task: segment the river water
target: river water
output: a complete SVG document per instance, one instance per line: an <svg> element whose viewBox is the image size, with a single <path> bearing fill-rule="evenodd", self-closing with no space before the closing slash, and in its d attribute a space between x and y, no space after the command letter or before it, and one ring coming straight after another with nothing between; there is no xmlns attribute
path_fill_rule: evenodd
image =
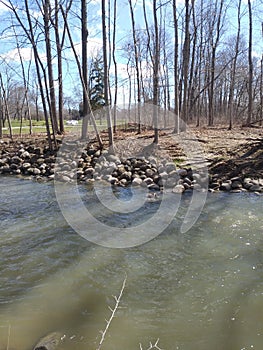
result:
<svg viewBox="0 0 263 350"><path fill-rule="evenodd" d="M101 335L111 314L109 307L113 308L115 304L114 296L119 296L123 281L127 278L120 305L106 335L102 349L147 349L158 340L158 346L162 349L202 350L219 349L230 350L263 349L263 245L262 241L263 223L263 198L252 194L209 194L204 208L196 224L186 233L179 232L180 221L189 202L188 195L184 196L177 214L167 229L150 242L132 248L120 249L105 248L89 242L77 234L68 224L61 213L55 197L54 186L50 183L37 183L10 177L0 177L0 224L1 232L0 255L0 349L29 350L45 335L55 331L63 332L64 339L60 348L67 350L97 349ZM133 218L134 222L149 214L159 203L149 203ZM83 187L82 192L88 194L92 190ZM119 195L125 195L124 189Z"/></svg>

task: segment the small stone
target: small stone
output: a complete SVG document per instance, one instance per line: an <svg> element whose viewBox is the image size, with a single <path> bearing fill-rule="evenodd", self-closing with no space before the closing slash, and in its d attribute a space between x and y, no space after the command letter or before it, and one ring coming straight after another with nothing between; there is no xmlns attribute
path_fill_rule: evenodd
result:
<svg viewBox="0 0 263 350"><path fill-rule="evenodd" d="M135 177L132 182L132 185L135 186L140 186L142 184L143 180L140 178Z"/></svg>
<svg viewBox="0 0 263 350"><path fill-rule="evenodd" d="M151 184L150 184L147 186L149 190L155 191L159 191L160 189L160 188L157 184L153 183Z"/></svg>
<svg viewBox="0 0 263 350"><path fill-rule="evenodd" d="M221 184L219 189L222 191L230 191L231 189L231 184L229 182L225 182Z"/></svg>
<svg viewBox="0 0 263 350"><path fill-rule="evenodd" d="M40 170L37 168L33 168L33 174L36 175L40 175L41 174L41 170Z"/></svg>
<svg viewBox="0 0 263 350"><path fill-rule="evenodd" d="M143 180L147 185L153 184L153 179L148 177Z"/></svg>
<svg viewBox="0 0 263 350"><path fill-rule="evenodd" d="M173 189L172 192L175 193L181 194L182 193L185 191L185 187L184 186L179 184L180 185L176 185Z"/></svg>
<svg viewBox="0 0 263 350"><path fill-rule="evenodd" d="M177 180L176 182L176 178L172 177L173 178L168 178L165 182L165 187L169 188L173 188L176 184Z"/></svg>
<svg viewBox="0 0 263 350"><path fill-rule="evenodd" d="M251 187L250 185L249 191L252 192L262 192L262 187L259 185L252 185Z"/></svg>
<svg viewBox="0 0 263 350"><path fill-rule="evenodd" d="M174 170L176 170L176 167L174 163L173 162L169 162L165 164L165 169L167 173L169 173Z"/></svg>
<svg viewBox="0 0 263 350"><path fill-rule="evenodd" d="M179 169L178 168L177 173L180 177L184 177L187 176L188 173L186 169L182 168L183 169Z"/></svg>
<svg viewBox="0 0 263 350"><path fill-rule="evenodd" d="M238 180L234 180L236 181L232 181L231 186L232 189L238 189L242 188L242 183Z"/></svg>

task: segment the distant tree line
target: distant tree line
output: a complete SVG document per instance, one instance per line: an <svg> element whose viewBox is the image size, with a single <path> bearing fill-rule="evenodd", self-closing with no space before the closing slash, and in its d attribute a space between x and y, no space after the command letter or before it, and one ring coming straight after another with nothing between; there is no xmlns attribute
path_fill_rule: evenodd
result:
<svg viewBox="0 0 263 350"><path fill-rule="evenodd" d="M93 124L99 143L103 145L98 129L96 111L104 107L110 146L114 143L113 135L116 130L117 118L116 106L121 89L125 89L126 105L125 117L129 118L131 108L135 111L135 119L138 132L141 132L141 109L144 104L149 102L165 110L175 112L174 131L179 131L178 116L187 123L212 126L220 122L228 125L230 130L235 124L250 126L257 123L262 124L263 84L263 56L253 54L261 47L255 47L255 36L260 37L260 27L263 35L263 23L259 23L262 13L262 1L222 0L185 0L184 3L174 0L153 0L149 9L149 2L130 0L127 3L129 25L125 38L120 41L117 37L118 26L121 21L119 10L121 4L116 0L101 0L100 13L94 16L94 8L99 4L86 0L36 0L0 0L0 4L8 10L2 23L2 38L9 38L12 42L15 55L13 61L3 53L0 56L0 138L3 125L8 125L12 137L11 120L20 120L22 128L23 120L28 120L31 126L33 120L44 120L50 147L56 147L56 135L64 133L64 117L77 118L79 114L83 119L81 138L87 137L87 122ZM90 37L89 29L94 25L94 21L100 22L101 33L98 34L102 41L101 51L93 53L92 57L87 53ZM154 108L152 116L152 125L154 132L154 142L158 144L158 108ZM70 96L64 85L74 67L75 77L76 83ZM120 71L121 64L127 72L127 81L122 81ZM79 31L79 39L76 43L75 32ZM24 60L25 53L30 54L30 59Z"/></svg>

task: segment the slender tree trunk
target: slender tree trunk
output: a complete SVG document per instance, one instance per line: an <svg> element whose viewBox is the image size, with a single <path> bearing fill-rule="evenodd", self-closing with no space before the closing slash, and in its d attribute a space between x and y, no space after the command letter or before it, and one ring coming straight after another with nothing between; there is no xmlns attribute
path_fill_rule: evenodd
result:
<svg viewBox="0 0 263 350"><path fill-rule="evenodd" d="M95 131L98 142L101 148L103 147L103 143L102 141L97 127L95 118L91 108L88 92L88 91L85 87L85 81L84 83L83 73L80 61L79 61L77 53L74 44L69 28L67 21L67 19L64 11L62 5L60 5L60 9L64 20L65 26L68 36L70 43L71 48L74 54L75 59L77 66L83 90L84 90L85 98L87 99L88 103L88 108L89 106L91 120Z"/></svg>
<svg viewBox="0 0 263 350"><path fill-rule="evenodd" d="M138 42L139 39L137 38L136 33L135 23L133 6L132 4L132 0L128 0L130 9L130 13L132 25L133 42L134 46L135 62L136 77L137 87L137 105L138 125L138 133L141 133L141 87L140 80L139 61Z"/></svg>
<svg viewBox="0 0 263 350"><path fill-rule="evenodd" d="M190 50L190 34L189 30L190 24L190 11L189 0L185 0L185 38L183 48L183 61L182 65L183 65L182 71L183 75L183 96L182 115L182 119L186 122L188 118L188 74L189 70Z"/></svg>
<svg viewBox="0 0 263 350"><path fill-rule="evenodd" d="M236 40L235 47L235 53L231 71L230 85L229 90L228 104L229 124L229 130L231 130L233 125L233 102L234 92L235 82L236 70L237 60L239 52L240 33L241 27L241 20L240 16L241 10L241 6L242 0L239 0L238 7L238 23Z"/></svg>
<svg viewBox="0 0 263 350"><path fill-rule="evenodd" d="M106 17L105 0L102 0L102 27L103 47L103 54L104 74L104 93L105 105L107 116L108 133L109 141L109 146L112 147L114 146L113 141L113 134L111 117L111 113L109 103L109 92L108 77L107 46L107 40L106 21Z"/></svg>
<svg viewBox="0 0 263 350"><path fill-rule="evenodd" d="M178 92L179 92L178 71L178 51L179 47L178 30L177 9L177 7L176 0L173 0L173 12L174 32L174 101L175 119L175 123L174 132L179 132L180 128L180 124L179 119L180 121L179 110L179 96Z"/></svg>
<svg viewBox="0 0 263 350"><path fill-rule="evenodd" d="M113 121L114 119L113 126L113 130L114 134L116 132L117 120L117 115L116 117L117 109L117 105L118 85L118 68L116 56L116 30L117 4L117 0L114 0L114 8L113 29L112 48L112 55L113 59L115 76L114 77L114 110Z"/></svg>
<svg viewBox="0 0 263 350"><path fill-rule="evenodd" d="M158 132L159 127L158 123L159 123L158 119L159 105L159 73L160 57L159 36L158 20L157 15L157 1L153 0L153 7L154 27L155 39L154 52L153 73L153 113L154 135L154 143L158 145L159 139L159 130Z"/></svg>
<svg viewBox="0 0 263 350"><path fill-rule="evenodd" d="M253 28L252 19L252 13L251 0L248 0L249 20L249 40L248 59L249 66L248 81L248 109L247 120L246 125L250 126L252 121L253 103L253 69L252 50L252 32Z"/></svg>
<svg viewBox="0 0 263 350"><path fill-rule="evenodd" d="M53 122L52 125L54 129L54 131L53 129L54 134L58 133L58 122L57 120L56 101L54 83L53 73L52 54L51 50L50 29L50 19L51 13L50 4L50 0L44 0L43 6L44 26L45 35L46 51L47 60L48 74L48 82L49 86L50 104L50 116Z"/></svg>
<svg viewBox="0 0 263 350"><path fill-rule="evenodd" d="M81 0L81 26L82 48L82 71L83 87L82 85L83 91L83 111L82 128L82 132L81 137L83 140L86 139L87 135L88 123L88 116L90 111L89 109L88 96L86 92L88 92L88 78L87 57L87 41L88 37L87 20L87 5L86 0Z"/></svg>
<svg viewBox="0 0 263 350"><path fill-rule="evenodd" d="M13 139L12 126L10 116L8 102L7 98L6 89L5 89L2 77L2 75L0 72L0 86L2 91L4 106L5 113L8 123L9 133L11 141Z"/></svg>

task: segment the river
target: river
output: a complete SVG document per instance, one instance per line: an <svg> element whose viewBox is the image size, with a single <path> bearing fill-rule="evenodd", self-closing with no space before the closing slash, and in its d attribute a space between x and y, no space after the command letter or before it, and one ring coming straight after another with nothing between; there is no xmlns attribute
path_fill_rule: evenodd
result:
<svg viewBox="0 0 263 350"><path fill-rule="evenodd" d="M106 335L102 349L116 350L149 349L158 339L158 347L165 350L199 350L221 349L228 350L263 349L263 246L262 239L263 225L262 214L263 204L262 197L252 194L209 193L205 206L196 224L186 234L180 231L180 220L189 204L189 194L183 197L178 212L170 224L159 236L144 244L124 249L105 248L85 240L70 227L64 218L57 203L53 185L49 183L37 183L12 177L0 177L0 221L1 233L0 256L0 349L17 350L31 350L40 338L54 331L62 332L64 339L60 349L71 350L97 349L101 335L111 315L111 310L115 305L114 297L119 295L123 281L127 278L120 305ZM158 206L157 202L147 204L134 216L133 221L141 220ZM91 189L83 187L82 192L88 195ZM114 220L123 222L123 217L114 216ZM125 190L121 190L119 195L125 195Z"/></svg>

